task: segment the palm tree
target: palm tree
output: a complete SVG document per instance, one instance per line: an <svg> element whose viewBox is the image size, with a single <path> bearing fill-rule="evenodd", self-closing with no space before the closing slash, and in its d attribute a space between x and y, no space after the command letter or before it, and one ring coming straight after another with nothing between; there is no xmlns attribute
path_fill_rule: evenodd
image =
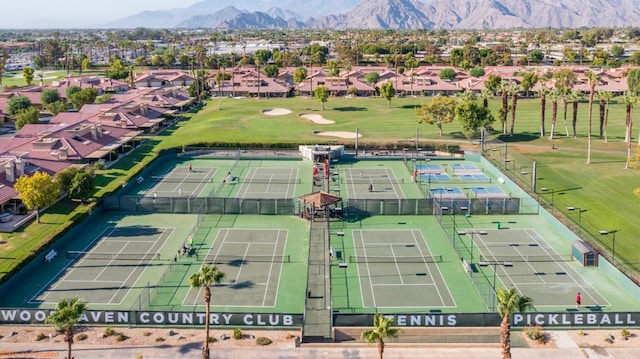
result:
<svg viewBox="0 0 640 359"><path fill-rule="evenodd" d="M545 136L545 123L546 101L546 96L550 93L549 89L543 86L537 91L539 98L540 96L540 113L541 117L540 122L540 136L543 137Z"/></svg>
<svg viewBox="0 0 640 359"><path fill-rule="evenodd" d="M382 359L385 345L384 339L396 337L401 331L401 329L391 327L395 321L393 317L386 318L381 314L376 314L374 317L374 329L366 330L361 333L361 339L369 343L376 343L379 354L379 358Z"/></svg>
<svg viewBox="0 0 640 359"><path fill-rule="evenodd" d="M533 302L531 298L522 295L517 292L515 288L507 290L503 288L498 288L496 293L498 304L497 310L502 319L500 327L500 338L502 350L502 359L511 359L511 354L510 331L511 330L510 317L516 313L522 313L533 307Z"/></svg>
<svg viewBox="0 0 640 359"><path fill-rule="evenodd" d="M505 134L507 133L507 126L508 104L508 99L509 83L503 80L499 85L498 89L501 94L502 106L500 114L501 121L502 127L502 133Z"/></svg>
<svg viewBox="0 0 640 359"><path fill-rule="evenodd" d="M590 90L589 94L588 125L588 140L587 159L586 164L590 164L591 150L591 146L592 124L592 112L595 89L597 79L597 75L593 72L589 71L586 74Z"/></svg>
<svg viewBox="0 0 640 359"><path fill-rule="evenodd" d="M610 101L613 97L613 93L608 91L602 90L598 90L596 93L596 98L598 98L600 102L600 137L603 138L605 143L608 142L607 133L607 129L609 109L609 105Z"/></svg>
<svg viewBox="0 0 640 359"><path fill-rule="evenodd" d="M494 96L493 92L489 89L485 88L481 90L479 96L482 99L483 103L483 107L488 107L488 99Z"/></svg>
<svg viewBox="0 0 640 359"><path fill-rule="evenodd" d="M629 168L629 161L631 153L631 141L632 119L632 114L633 106L638 102L638 98L631 93L632 92L626 91L622 97L622 103L625 104L626 110L626 124L625 139L627 143L627 158L625 166L625 170Z"/></svg>
<svg viewBox="0 0 640 359"><path fill-rule="evenodd" d="M516 115L516 110L518 94L521 90L520 86L516 83L513 83L509 85L508 91L511 96L511 118L510 131L510 135L513 136L514 132L515 119Z"/></svg>
<svg viewBox="0 0 640 359"><path fill-rule="evenodd" d="M67 359L73 358L71 357L72 350L72 345L74 341L74 328L78 323L81 317L87 308L87 304L76 297L72 299L61 299L57 304L55 312L47 317L45 321L53 325L56 330L64 333L64 341L67 342Z"/></svg>
<svg viewBox="0 0 640 359"><path fill-rule="evenodd" d="M581 97L581 92L576 90L572 90L569 94L568 96L568 100L573 103L572 104L572 125L573 137L577 139L577 132L576 128L577 124L577 116L579 101Z"/></svg>
<svg viewBox="0 0 640 359"><path fill-rule="evenodd" d="M224 277L224 273L218 271L215 265L211 265L203 264L199 272L195 273L189 277L189 283L192 288L200 288L204 287L204 299L206 304L205 325L205 331L206 333L204 345L202 348L202 359L210 359L209 346L210 309L211 295L210 285L215 284L219 284Z"/></svg>
<svg viewBox="0 0 640 359"><path fill-rule="evenodd" d="M551 140L553 140L554 135L557 116L557 113L558 101L561 97L561 94L557 91L559 90L553 90L548 93L547 97L552 101L552 116L551 120L552 120L551 128L549 138Z"/></svg>

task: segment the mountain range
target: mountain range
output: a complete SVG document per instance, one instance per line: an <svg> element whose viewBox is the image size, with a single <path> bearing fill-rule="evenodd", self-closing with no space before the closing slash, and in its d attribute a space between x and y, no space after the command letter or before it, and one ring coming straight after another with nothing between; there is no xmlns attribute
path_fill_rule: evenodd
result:
<svg viewBox="0 0 640 359"><path fill-rule="evenodd" d="M205 0L184 8L143 12L103 25L107 28L133 28L137 27L160 28L263 29L299 29L303 28L322 29L480 29L611 27L640 26L640 11L636 0L421 0L211 0Z"/></svg>

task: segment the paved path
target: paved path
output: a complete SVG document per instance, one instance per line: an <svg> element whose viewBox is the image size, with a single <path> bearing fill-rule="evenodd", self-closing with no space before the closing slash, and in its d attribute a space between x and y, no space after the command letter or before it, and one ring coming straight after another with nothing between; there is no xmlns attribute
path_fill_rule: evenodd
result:
<svg viewBox="0 0 640 359"><path fill-rule="evenodd" d="M325 347L304 347L296 348L290 345L280 347L252 348L221 348L211 347L211 359L367 359L379 357L375 346L360 345L356 346L351 345L345 346L329 344ZM84 345L78 344L73 347L73 356L77 359L133 359L140 355L145 359L187 358L200 359L200 350L198 345L173 346L161 345L153 347L139 346L124 346ZM500 348L438 348L422 345L414 347L392 345L387 345L384 355L384 359L449 359L454 358L477 359L493 359L500 358ZM542 349L528 348L514 348L512 352L513 358L542 359L582 359L587 358L628 359L640 358L640 348L623 348L594 350L575 348ZM0 358L62 358L66 355L65 344L61 343L52 348L50 344L16 344L0 343ZM22 353L8 356L8 351Z"/></svg>

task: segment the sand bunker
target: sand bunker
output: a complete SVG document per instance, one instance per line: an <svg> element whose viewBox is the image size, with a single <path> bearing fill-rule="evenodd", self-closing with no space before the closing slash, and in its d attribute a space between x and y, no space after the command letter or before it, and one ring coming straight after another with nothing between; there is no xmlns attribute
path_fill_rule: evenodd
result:
<svg viewBox="0 0 640 359"><path fill-rule="evenodd" d="M314 134L320 136L340 137L341 138L354 138L355 136L355 132L335 131L314 131ZM362 138L362 134L358 133L358 138Z"/></svg>
<svg viewBox="0 0 640 359"><path fill-rule="evenodd" d="M291 113L292 111L288 109L280 108L273 108L269 109L265 109L261 111L264 115L271 116L278 116L287 115Z"/></svg>
<svg viewBox="0 0 640 359"><path fill-rule="evenodd" d="M301 114L299 116L309 120L314 123L317 124L334 124L335 122L336 121L329 120L318 114Z"/></svg>

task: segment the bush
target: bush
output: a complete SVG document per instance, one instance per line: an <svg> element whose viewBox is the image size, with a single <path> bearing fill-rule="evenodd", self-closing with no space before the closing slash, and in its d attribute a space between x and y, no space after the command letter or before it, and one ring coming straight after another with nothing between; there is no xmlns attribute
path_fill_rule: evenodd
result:
<svg viewBox="0 0 640 359"><path fill-rule="evenodd" d="M243 335L243 334L240 328L235 328L233 332L233 338L237 340L242 339Z"/></svg>
<svg viewBox="0 0 640 359"><path fill-rule="evenodd" d="M208 337L208 341L209 343L213 343L217 342L217 339L214 337L210 337L212 336Z"/></svg>
<svg viewBox="0 0 640 359"><path fill-rule="evenodd" d="M143 336L147 337L151 335L152 333L149 331L144 331L143 334Z"/></svg>
<svg viewBox="0 0 640 359"><path fill-rule="evenodd" d="M623 340L627 340L632 336L631 332L627 329L626 328L621 330L621 336L625 339Z"/></svg>
<svg viewBox="0 0 640 359"><path fill-rule="evenodd" d="M154 340L157 342L163 342L166 340L162 337L158 337Z"/></svg>
<svg viewBox="0 0 640 359"><path fill-rule="evenodd" d="M125 341L125 340L129 338L124 334L123 333L119 333L117 336L116 341L119 342Z"/></svg>
<svg viewBox="0 0 640 359"><path fill-rule="evenodd" d="M545 343L545 339L542 327L539 325L533 326L529 325L529 326L523 328L523 330L525 334L529 339L537 341L541 343Z"/></svg>
<svg viewBox="0 0 640 359"><path fill-rule="evenodd" d="M109 327L107 327L104 332L105 336L112 336L116 334L115 330L113 328Z"/></svg>
<svg viewBox="0 0 640 359"><path fill-rule="evenodd" d="M40 341L48 337L43 333L39 333L36 337L36 341Z"/></svg>
<svg viewBox="0 0 640 359"><path fill-rule="evenodd" d="M143 355L141 354L142 355L138 355L137 354L136 359L143 359Z"/></svg>
<svg viewBox="0 0 640 359"><path fill-rule="evenodd" d="M76 340L79 341L83 341L87 339L88 338L87 334L81 333L83 334L79 334L76 336Z"/></svg>
<svg viewBox="0 0 640 359"><path fill-rule="evenodd" d="M271 344L272 342L269 338L265 337L259 337L256 339L256 343L259 345L263 346Z"/></svg>

